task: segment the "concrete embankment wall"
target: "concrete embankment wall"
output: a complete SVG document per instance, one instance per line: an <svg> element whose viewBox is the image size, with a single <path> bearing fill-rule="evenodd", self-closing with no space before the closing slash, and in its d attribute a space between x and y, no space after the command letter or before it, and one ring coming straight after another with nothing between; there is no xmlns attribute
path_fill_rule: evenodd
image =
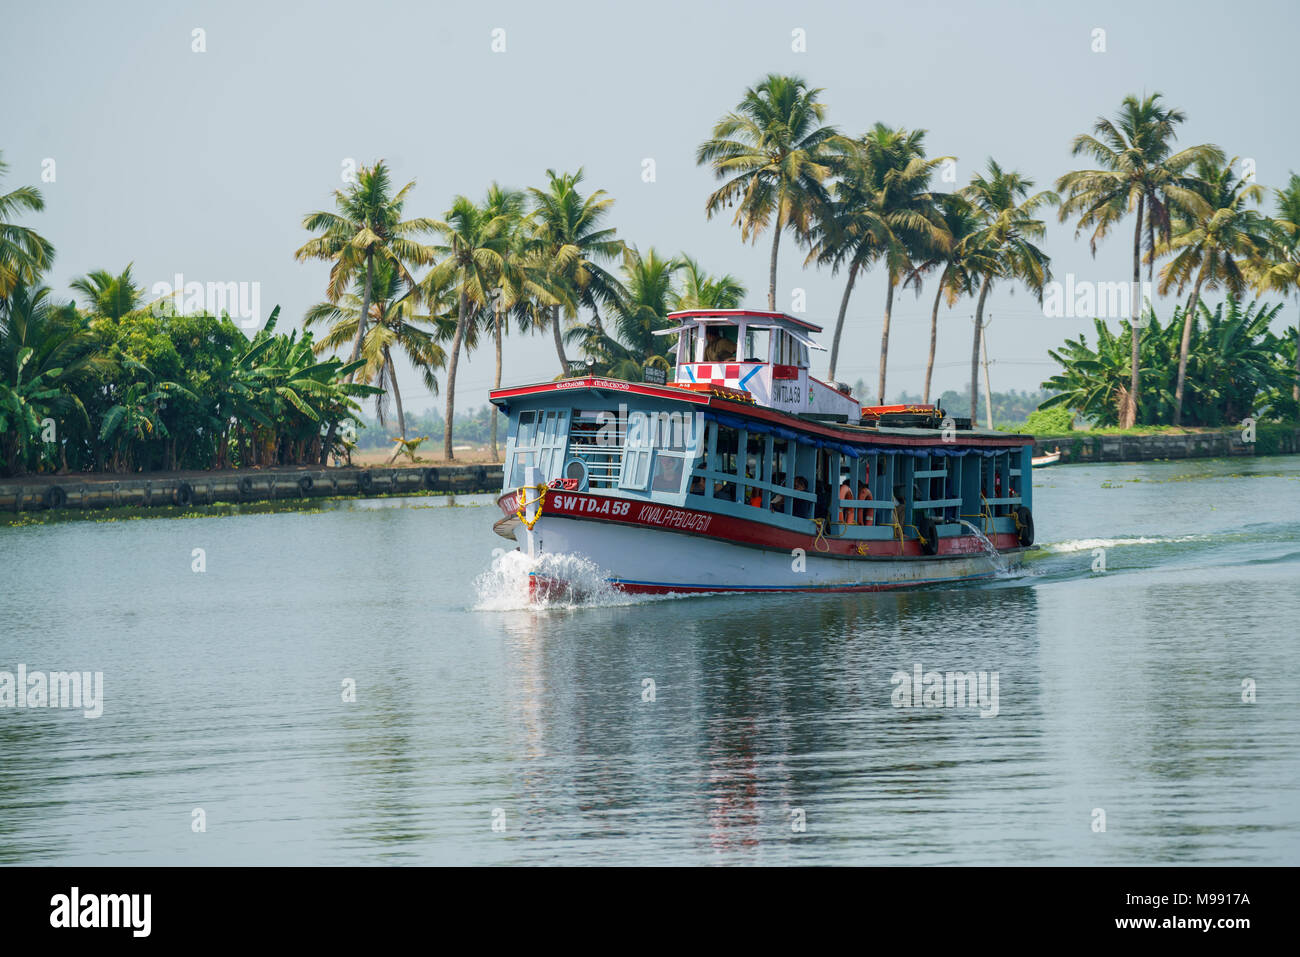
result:
<svg viewBox="0 0 1300 957"><path fill-rule="evenodd" d="M1126 462L1173 459L1290 454L1300 453L1300 428L1259 430L1253 442L1247 442L1242 429L1181 434L1109 435L1046 438L1035 440L1034 455L1048 454L1059 448L1062 463L1097 462Z"/></svg>
<svg viewBox="0 0 1300 957"><path fill-rule="evenodd" d="M366 497L426 491L465 494L498 492L502 487L503 467L499 465L452 465L421 468L298 468L239 470L203 473L141 473L126 475L83 474L41 475L0 479L0 510L15 512L54 509L91 509L127 506L142 507L183 506L356 495Z"/></svg>

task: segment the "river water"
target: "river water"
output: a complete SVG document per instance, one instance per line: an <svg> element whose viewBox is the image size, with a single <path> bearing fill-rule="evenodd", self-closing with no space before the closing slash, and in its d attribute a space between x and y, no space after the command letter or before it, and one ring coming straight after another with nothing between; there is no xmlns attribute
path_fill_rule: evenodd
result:
<svg viewBox="0 0 1300 957"><path fill-rule="evenodd" d="M882 594L718 596L633 601L605 594L580 607L526 608L516 556L496 554L491 498L344 501L307 511L0 525L0 670L103 672L102 716L71 709L0 707L0 862L100 864L682 863L925 864L1030 863L1300 863L1300 456L1222 461L1053 467L1034 475L1038 541L1023 574L975 584ZM901 694L916 672L983 672L985 699L974 706L928 707Z"/></svg>

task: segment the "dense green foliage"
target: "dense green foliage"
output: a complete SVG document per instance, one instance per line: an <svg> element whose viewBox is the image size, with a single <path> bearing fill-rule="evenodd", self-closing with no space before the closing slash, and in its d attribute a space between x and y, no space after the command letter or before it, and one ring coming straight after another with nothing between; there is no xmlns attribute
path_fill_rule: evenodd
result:
<svg viewBox="0 0 1300 957"><path fill-rule="evenodd" d="M1234 295L1212 309L1202 301L1188 323L1190 332L1186 366L1186 393L1183 400L1183 424L1202 426L1232 425L1247 417L1295 420L1297 409L1292 396L1294 329L1285 337L1276 336L1268 327L1282 306L1265 307L1254 301L1245 307ZM1095 320L1096 344L1089 346L1086 334L1067 341L1061 349L1049 352L1064 370L1043 383L1043 387L1057 393L1042 404L1041 408L1065 407L1101 426L1120 426L1131 375L1126 321L1118 335L1099 320ZM1171 423L1175 406L1184 318L1181 306L1163 327L1153 311L1148 311L1141 341L1141 388L1147 399L1141 404L1137 425L1158 425Z"/></svg>

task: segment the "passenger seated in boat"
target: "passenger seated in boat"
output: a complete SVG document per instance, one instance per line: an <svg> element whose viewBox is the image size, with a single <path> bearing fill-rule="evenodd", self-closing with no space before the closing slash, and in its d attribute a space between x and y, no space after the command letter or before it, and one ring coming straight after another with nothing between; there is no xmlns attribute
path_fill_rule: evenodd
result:
<svg viewBox="0 0 1300 957"><path fill-rule="evenodd" d="M720 362L733 360L736 355L736 343L722 335L721 331L714 327L708 327L706 334L706 345L704 353L704 360L710 362Z"/></svg>
<svg viewBox="0 0 1300 957"><path fill-rule="evenodd" d="M691 495L692 494L704 496L706 487L704 478L701 476L695 476L692 481L690 488Z"/></svg>
<svg viewBox="0 0 1300 957"><path fill-rule="evenodd" d="M682 471L682 464L680 459L675 456L656 456L656 471L651 490L676 492L680 490Z"/></svg>
<svg viewBox="0 0 1300 957"><path fill-rule="evenodd" d="M794 514L799 517L804 518L810 517L811 503L803 499L796 498L794 501ZM794 480L793 487L794 491L805 492L808 490L808 484L806 480L803 476L796 476Z"/></svg>
<svg viewBox="0 0 1300 957"><path fill-rule="evenodd" d="M830 511L831 487L827 481L819 481L816 487L815 494L814 518L825 520L829 519Z"/></svg>
<svg viewBox="0 0 1300 957"><path fill-rule="evenodd" d="M785 496L782 494L773 494L770 501L770 510L777 512L784 512ZM780 486L784 486L785 482L785 478L783 473L778 473L773 476L773 483Z"/></svg>

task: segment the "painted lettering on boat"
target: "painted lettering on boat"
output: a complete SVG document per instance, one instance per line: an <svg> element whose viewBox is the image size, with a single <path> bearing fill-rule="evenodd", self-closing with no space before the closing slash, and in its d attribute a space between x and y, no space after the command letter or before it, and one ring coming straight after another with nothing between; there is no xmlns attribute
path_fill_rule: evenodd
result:
<svg viewBox="0 0 1300 957"><path fill-rule="evenodd" d="M778 401L783 402L799 402L801 399L801 387L797 384L786 382L773 382L773 398Z"/></svg>
<svg viewBox="0 0 1300 957"><path fill-rule="evenodd" d="M655 505L643 505L637 516L637 520L642 523L666 527L680 528L700 532L708 531L712 516L705 514L689 512L679 509Z"/></svg>
<svg viewBox="0 0 1300 957"><path fill-rule="evenodd" d="M554 497L556 511L570 512L582 514L597 514L615 516L622 516L628 514L632 502L613 499L602 499L574 496L558 495Z"/></svg>

